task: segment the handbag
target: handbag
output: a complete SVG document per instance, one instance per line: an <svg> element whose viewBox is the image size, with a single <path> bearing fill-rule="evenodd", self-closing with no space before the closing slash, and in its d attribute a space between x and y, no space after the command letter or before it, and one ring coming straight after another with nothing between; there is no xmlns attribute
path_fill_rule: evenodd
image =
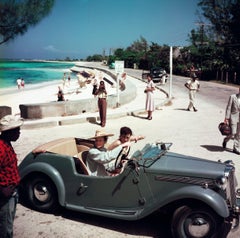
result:
<svg viewBox="0 0 240 238"><path fill-rule="evenodd" d="M227 124L223 122L221 122L218 126L218 128L221 134L225 136L227 136L231 134L231 127Z"/></svg>

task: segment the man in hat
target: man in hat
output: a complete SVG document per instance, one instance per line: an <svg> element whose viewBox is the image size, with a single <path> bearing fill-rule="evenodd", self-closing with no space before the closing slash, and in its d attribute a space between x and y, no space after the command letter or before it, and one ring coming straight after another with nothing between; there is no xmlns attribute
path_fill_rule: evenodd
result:
<svg viewBox="0 0 240 238"><path fill-rule="evenodd" d="M11 115L7 115L0 120L0 173L0 237L13 237L13 223L16 211L16 207L18 200L17 187L20 181L20 176L18 171L17 160L16 154L11 144L12 141L17 141L20 135L20 127L23 123L22 119L18 119Z"/></svg>
<svg viewBox="0 0 240 238"><path fill-rule="evenodd" d="M185 83L185 87L189 90L189 100L190 100L187 110L190 111L192 107L194 111L197 112L197 110L195 106L195 102L196 92L199 91L200 87L200 82L199 84L198 77L194 75L193 75L190 80L189 80Z"/></svg>
<svg viewBox="0 0 240 238"><path fill-rule="evenodd" d="M240 154L240 86L239 88L239 92L236 94L234 94L230 95L226 109L225 117L225 121L224 122L231 126L231 133L229 136L225 137L222 144L223 148L226 148L227 142L232 138L234 138L233 147L233 153Z"/></svg>
<svg viewBox="0 0 240 238"><path fill-rule="evenodd" d="M94 147L89 150L86 161L87 166L92 176L107 176L110 174L106 171L109 170L113 170L113 164L111 163L110 162L115 160L121 151L123 147L130 146L130 142L127 142L118 146L112 150L107 150L105 147L105 143L106 145L109 136L113 136L113 134L108 134L101 130L97 130L94 137L90 138L95 140Z"/></svg>

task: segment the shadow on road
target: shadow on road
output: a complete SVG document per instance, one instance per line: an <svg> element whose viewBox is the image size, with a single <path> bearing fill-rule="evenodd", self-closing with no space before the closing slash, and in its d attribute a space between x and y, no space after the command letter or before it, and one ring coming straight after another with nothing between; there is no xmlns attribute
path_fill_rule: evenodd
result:
<svg viewBox="0 0 240 238"><path fill-rule="evenodd" d="M224 152L222 151L228 151L228 149L224 149L222 146L210 145L201 145L201 147L202 147L208 150L208 151L215 152L220 152L218 151L222 152L220 151Z"/></svg>
<svg viewBox="0 0 240 238"><path fill-rule="evenodd" d="M184 111L188 111L187 107L185 108L175 108L174 110Z"/></svg>
<svg viewBox="0 0 240 238"><path fill-rule="evenodd" d="M63 210L62 214L59 214L64 218L73 220L79 222L84 223L103 228L131 235L151 237L158 238L171 238L170 231L169 219L167 219L163 214L153 215L143 219L136 221L130 221L120 220L92 215L66 210Z"/></svg>
<svg viewBox="0 0 240 238"><path fill-rule="evenodd" d="M146 115L142 116L144 115L139 115L142 113L136 113L132 112L131 115L132 116L137 118L144 119L145 119L146 121L147 117Z"/></svg>
<svg viewBox="0 0 240 238"><path fill-rule="evenodd" d="M92 124L101 125L101 123L97 122L97 121L96 117L88 117L86 118L88 122Z"/></svg>

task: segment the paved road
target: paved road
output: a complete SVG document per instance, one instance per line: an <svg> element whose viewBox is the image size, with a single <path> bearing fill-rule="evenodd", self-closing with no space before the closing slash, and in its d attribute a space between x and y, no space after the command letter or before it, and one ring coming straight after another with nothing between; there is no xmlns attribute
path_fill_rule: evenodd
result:
<svg viewBox="0 0 240 238"><path fill-rule="evenodd" d="M238 92L238 88L231 86L227 86L226 84L222 83L218 83L203 81L201 81L201 87L200 94L198 94L198 98L209 101L216 106L225 110L226 104L228 99L231 94ZM173 75L172 84L172 92L173 90L172 96L175 97L181 92L185 94L186 92L185 87L184 89L184 84L188 78L187 77L177 76ZM126 72L128 72L128 74L137 78L141 78L142 72L144 71L140 70L126 69ZM169 80L168 78L168 82L165 86L161 85L159 86L165 90L169 93Z"/></svg>
<svg viewBox="0 0 240 238"><path fill-rule="evenodd" d="M237 175L238 181L240 181L240 158L231 152L232 142L229 144L229 150L223 150L221 146L222 138L217 128L218 123L224 118L224 110L228 96L236 90L231 87L227 87L210 83L201 82L201 90L198 95L198 112L188 112L185 110L188 104L188 99L187 92L183 85L186 79L182 77L173 77L173 97L172 104L162 107L154 112L152 122L144 119L145 115L143 114L112 119L107 121L106 131L115 133L116 139L120 127L126 125L132 128L135 134L142 134L146 136L146 139L134 144L132 150L139 149L143 147L145 143L160 140L164 142L173 142L172 151L189 155L192 155L216 161L220 159L223 161L229 159L233 160L236 165ZM99 217L64 211L57 215L38 213L20 205L18 205L17 214L14 226L15 238L36 237L70 237L77 238L86 237L96 237L100 238L111 237L125 238L142 237L154 237L169 238L164 217L153 217L137 222L127 222L103 218ZM85 122L75 125L68 125L59 127L35 129L31 130L23 130L20 139L14 145L16 151L21 161L26 154L35 147L40 144L53 139L70 136L85 137L89 137L93 136L96 129L100 126L93 122ZM229 233L228 238L236 238L240 237L240 230ZM144 97L139 97L144 106ZM138 76L142 71L134 71ZM169 86L168 83L164 87L167 91ZM160 92L155 92L157 97Z"/></svg>

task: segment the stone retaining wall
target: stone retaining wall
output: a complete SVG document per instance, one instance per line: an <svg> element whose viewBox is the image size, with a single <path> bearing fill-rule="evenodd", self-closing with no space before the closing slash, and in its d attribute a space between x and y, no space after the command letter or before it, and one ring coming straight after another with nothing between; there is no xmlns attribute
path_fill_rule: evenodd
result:
<svg viewBox="0 0 240 238"><path fill-rule="evenodd" d="M66 116L77 115L88 112L94 112L98 111L97 98L92 98L88 99L85 99L69 101L57 102L42 103L34 104L22 104L19 106L20 108L21 117L25 119L41 119L47 117L53 117ZM120 91L119 96L119 101L120 105L126 104L136 98L137 92L136 86L127 79L125 83L126 86L124 91ZM108 108L115 108L117 105L117 95L109 95L107 101ZM112 73L102 68L97 69L103 71L111 76L116 81L116 76ZM90 67L84 67L87 68L92 68Z"/></svg>

